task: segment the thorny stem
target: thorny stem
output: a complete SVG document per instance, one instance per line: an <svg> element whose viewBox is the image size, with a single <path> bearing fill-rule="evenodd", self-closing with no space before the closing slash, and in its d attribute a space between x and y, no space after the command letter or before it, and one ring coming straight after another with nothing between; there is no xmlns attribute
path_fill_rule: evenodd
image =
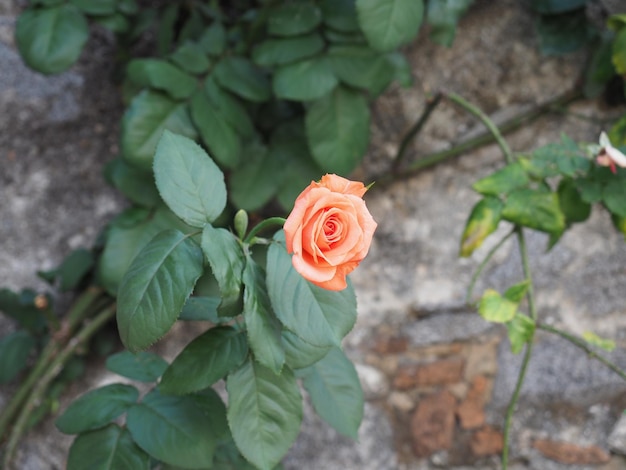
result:
<svg viewBox="0 0 626 470"><path fill-rule="evenodd" d="M497 127L489 117L481 110L467 101L459 95L452 93L446 95L449 100L463 108L481 120L481 122L485 125L500 147L506 159L507 163L513 163L513 153Z"/></svg>
<svg viewBox="0 0 626 470"><path fill-rule="evenodd" d="M422 156L415 162L401 169L393 169L373 178L376 182L376 190L380 189L396 181L410 177L425 169L457 156L495 141L494 135L489 131L465 141L451 148ZM579 89L574 89L532 109L522 112L503 122L498 126L500 133L504 134L514 131L546 114L554 111L554 106L564 107L583 96ZM411 139L407 139L407 148L409 143Z"/></svg>
<svg viewBox="0 0 626 470"><path fill-rule="evenodd" d="M243 242L246 243L250 243L256 235L266 228L273 225L283 226L287 219L280 217L272 217L262 221L253 228L246 237Z"/></svg>
<svg viewBox="0 0 626 470"><path fill-rule="evenodd" d="M509 443L510 437L510 431L512 418L517 404L532 352L533 342L531 337L527 343L523 359L515 388L507 408L503 433L503 437L502 464L502 470L507 470L508 466Z"/></svg>
<svg viewBox="0 0 626 470"><path fill-rule="evenodd" d="M555 327L540 323L537 324L537 328L557 335L568 341L586 352L590 357L599 361L621 377L622 379L626 381L626 372L611 361L594 350L583 340L577 337Z"/></svg>
<svg viewBox="0 0 626 470"><path fill-rule="evenodd" d="M530 336L527 340L526 349L521 367L519 372L516 386L507 408L504 426L504 437L502 456L502 470L507 470L508 466L508 459L511 421L517 404L526 373L528 364L530 360L534 335L534 329ZM486 126L500 147L508 164L512 163L514 158L510 148L497 127L490 118L479 109L458 95L453 94L449 94L448 98L452 101L480 119L482 123ZM524 275L529 284L527 293L530 315L532 319L536 321L537 317L535 306L531 274L529 265L525 239L521 226L516 225L514 230L517 235L520 253L522 260Z"/></svg>
<svg viewBox="0 0 626 470"><path fill-rule="evenodd" d="M485 267L494 255L507 240L515 233L515 228L506 235L489 251L476 270L474 274L471 279L470 284L467 290L466 295L465 301L469 304L472 296L473 290L477 281Z"/></svg>
<svg viewBox="0 0 626 470"><path fill-rule="evenodd" d="M3 458L3 468L8 469L19 440L25 431L28 421L33 410L41 401L49 385L58 375L62 370L65 363L69 360L79 347L83 344L105 324L113 317L116 311L115 305L110 305L91 320L89 320L76 336L72 338L54 359L49 364L46 370L30 393L20 412L9 436Z"/></svg>
<svg viewBox="0 0 626 470"><path fill-rule="evenodd" d="M438 105L443 97L442 93L437 93L437 94L429 98L422 114L418 120L409 130L402 140L399 148L394 160L392 168L392 172L397 172L403 160L408 147L411 142L420 132L428 120L431 114Z"/></svg>
<svg viewBox="0 0 626 470"><path fill-rule="evenodd" d="M64 341L71 336L76 326L90 313L91 308L95 301L99 299L102 293L102 289L95 287L90 287L76 300L67 315L67 319L62 322L60 329L54 332L49 341L41 353L37 362L25 380L23 381L15 394L0 414L0 441L4 434L8 425L12 420L33 387L39 378L48 368L50 363L58 353L61 348Z"/></svg>

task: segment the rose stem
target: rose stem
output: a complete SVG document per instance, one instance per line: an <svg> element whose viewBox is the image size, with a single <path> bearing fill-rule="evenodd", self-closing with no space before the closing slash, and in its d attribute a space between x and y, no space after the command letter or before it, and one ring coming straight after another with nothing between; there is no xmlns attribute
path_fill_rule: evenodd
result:
<svg viewBox="0 0 626 470"><path fill-rule="evenodd" d="M272 217L262 221L253 228L242 242L246 243L250 243L255 236L263 230L268 227L274 225L280 226L282 227L286 221L286 219L281 217Z"/></svg>
<svg viewBox="0 0 626 470"><path fill-rule="evenodd" d="M500 247L515 233L515 229L512 229L509 233L500 240L488 253L478 267L475 272L471 279L470 285L467 290L465 301L468 305L470 303L474 287L479 277L487 264Z"/></svg>
<svg viewBox="0 0 626 470"><path fill-rule="evenodd" d="M555 334L559 336L585 351L589 356L601 362L611 370L617 374L624 380L626 380L626 372L614 363L594 350L583 340L560 329L546 324L538 323L537 327L545 331Z"/></svg>
<svg viewBox="0 0 626 470"><path fill-rule="evenodd" d="M38 379L48 367L48 365L58 353L61 348L64 341L69 338L72 332L79 322L90 312L90 308L97 299L101 296L102 292L101 288L90 287L75 301L61 327L57 334L62 333L60 336L52 335L49 341L41 353L37 362L8 404L0 414L0 440L4 434L7 426Z"/></svg>
<svg viewBox="0 0 626 470"><path fill-rule="evenodd" d="M441 101L442 95L439 91L433 96L427 98L425 107L419 119L409 130L403 138L392 164L392 173L397 173L410 143L412 142L422 129L428 120L431 114Z"/></svg>
<svg viewBox="0 0 626 470"><path fill-rule="evenodd" d="M115 315L116 307L114 304L103 310L96 316L92 320L88 320L83 328L79 331L50 363L46 371L41 377L37 384L32 390L17 418L17 420L9 436L3 459L3 468L8 469L19 440L24 432L32 411L41 400L46 391L48 386L58 375L61 372L64 365L81 345L82 345L105 324Z"/></svg>
<svg viewBox="0 0 626 470"><path fill-rule="evenodd" d="M508 466L508 459L511 421L518 401L522 385L524 381L528 365L531 355L535 330L533 330L526 343L526 347L522 364L518 376L517 382L506 412L504 428L504 439L502 455L502 470L507 470ZM512 163L514 159L512 152L510 148L497 127L486 114L463 98L455 94L446 95L450 100L478 118L489 130L500 147L508 164ZM531 274L529 265L525 239L521 226L515 225L514 231L517 233L518 244L522 261L524 276L529 285L527 294L530 316L536 323L537 315L534 299L534 292Z"/></svg>
<svg viewBox="0 0 626 470"><path fill-rule="evenodd" d="M491 132L486 132L471 139L465 141L449 149L425 155L413 163L399 170L385 172L371 179L377 182L372 189L378 190L400 179L406 179L425 169L490 143L496 140ZM530 110L523 112L503 122L499 127L501 133L508 133L518 129L524 125L533 121L546 114L554 111L554 105L563 107L581 98L584 94L578 89L574 89Z"/></svg>

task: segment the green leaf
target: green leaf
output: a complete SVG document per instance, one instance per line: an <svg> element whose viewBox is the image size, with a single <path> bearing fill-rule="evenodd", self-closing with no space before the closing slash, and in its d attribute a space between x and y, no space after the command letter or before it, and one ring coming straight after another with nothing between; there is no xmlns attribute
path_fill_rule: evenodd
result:
<svg viewBox="0 0 626 470"><path fill-rule="evenodd" d="M284 233L280 231L273 237L278 243L272 243L268 249L267 266L267 281L268 292L274 312L285 327L310 344L321 347L339 345L344 336L352 329L356 320L356 298L350 283L343 291L330 291L313 285L296 272L291 263L291 255L288 254L284 245Z"/></svg>
<svg viewBox="0 0 626 470"><path fill-rule="evenodd" d="M464 15L466 11L473 2L473 0L440 0L436 1L429 1L427 4L427 22L431 25L430 34L430 39L438 44L449 47L453 44L455 36L458 21Z"/></svg>
<svg viewBox="0 0 626 470"><path fill-rule="evenodd" d="M200 91L193 95L191 102L191 116L198 129L204 143L217 161L223 166L229 168L236 166L239 161L241 154L241 145L239 137L232 126L224 119L220 116L216 106L215 108L204 92Z"/></svg>
<svg viewBox="0 0 626 470"><path fill-rule="evenodd" d="M285 363L292 369L300 369L310 366L320 360L329 352L332 347L328 346L320 347L312 345L306 342L293 333L288 330L283 330L282 334L283 340L283 345L285 349Z"/></svg>
<svg viewBox="0 0 626 470"><path fill-rule="evenodd" d="M585 8L584 8L556 15L543 15L538 18L537 26L537 30L540 40L540 47L542 54L549 56L554 55L563 55L574 51L580 48L586 44L592 36L591 30L588 24L586 15Z"/></svg>
<svg viewBox="0 0 626 470"><path fill-rule="evenodd" d="M584 91L586 97L595 97L601 94L608 82L612 79L616 72L612 63L612 53L613 39L612 35L607 34L603 34L601 38L600 44L595 47L589 64L586 68L585 76Z"/></svg>
<svg viewBox="0 0 626 470"><path fill-rule="evenodd" d="M226 189L223 173L200 146L186 137L174 134L166 130L160 140L154 158L154 174L157 187L162 198L174 213L189 225L200 228L213 221L222 213L226 204Z"/></svg>
<svg viewBox="0 0 626 470"><path fill-rule="evenodd" d="M117 9L121 12L127 15L136 15L139 11L139 6L136 0L117 0Z"/></svg>
<svg viewBox="0 0 626 470"><path fill-rule="evenodd" d="M266 75L255 65L244 57L230 56L221 60L216 66L214 70L214 75L219 84L224 88L245 99L254 102L263 102L269 100L271 96L270 84Z"/></svg>
<svg viewBox="0 0 626 470"><path fill-rule="evenodd" d="M573 180L569 179L562 179L557 189L560 207L565 217L566 223L569 224L585 221L589 216L591 212L591 205L583 200Z"/></svg>
<svg viewBox="0 0 626 470"><path fill-rule="evenodd" d="M150 470L150 457L136 445L127 429L121 428L114 423L105 428L82 434L75 439L69 451L67 466L67 470Z"/></svg>
<svg viewBox="0 0 626 470"><path fill-rule="evenodd" d="M422 22L424 6L422 0L356 0L356 7L360 26L368 40L369 44L375 49L382 51L390 51L414 39Z"/></svg>
<svg viewBox="0 0 626 470"><path fill-rule="evenodd" d="M617 34L613 41L612 52L612 62L614 66L617 73L622 75L626 73L626 28L622 28Z"/></svg>
<svg viewBox="0 0 626 470"><path fill-rule="evenodd" d="M518 354L523 348L533 337L535 329L535 322L528 316L517 312L514 317L509 321L506 324L509 340L511 344L511 350L514 354Z"/></svg>
<svg viewBox="0 0 626 470"><path fill-rule="evenodd" d="M518 303L501 296L497 291L488 288L484 293L480 301L478 309L479 314L487 321L498 323L505 323L513 319L517 311Z"/></svg>
<svg viewBox="0 0 626 470"><path fill-rule="evenodd" d="M164 394L182 395L205 389L224 377L230 372L242 364L248 353L248 345L244 333L226 325L210 329L189 343L166 370L159 386L159 390Z"/></svg>
<svg viewBox="0 0 626 470"><path fill-rule="evenodd" d="M218 56L222 54L226 45L226 33L223 25L219 22L214 22L203 33L198 42L199 46L208 54L212 56Z"/></svg>
<svg viewBox="0 0 626 470"><path fill-rule="evenodd" d="M92 252L84 249L79 249L73 251L66 257L58 268L54 270L45 272L38 272L39 276L52 283L59 280L59 290L66 291L76 288L81 281L90 271L94 264L94 256Z"/></svg>
<svg viewBox="0 0 626 470"><path fill-rule="evenodd" d="M148 347L165 334L175 322L192 290L197 280L203 272L203 261L202 252L195 242L177 230L168 230L158 235L147 244L132 262L123 279L119 289L117 317L118 327L122 341L129 350L134 352Z"/></svg>
<svg viewBox="0 0 626 470"><path fill-rule="evenodd" d="M501 169L486 177L482 178L473 184L471 188L484 195L498 196L502 194L506 194L516 189L526 186L530 181L526 172L520 163L516 162L508 165Z"/></svg>
<svg viewBox="0 0 626 470"><path fill-rule="evenodd" d="M245 149L246 160L230 174L230 199L236 207L249 211L255 211L263 207L270 201L285 178L283 177L286 163L275 157L264 147L257 145L252 145Z"/></svg>
<svg viewBox="0 0 626 470"><path fill-rule="evenodd" d="M309 143L314 159L324 171L341 174L348 174L357 166L367 149L369 141L369 112L365 99L361 94L338 86L332 93L313 103L308 110L306 116L306 129Z"/></svg>
<svg viewBox="0 0 626 470"><path fill-rule="evenodd" d="M208 321L214 323L219 323L219 318L217 309L221 299L216 297L198 297L194 296L189 298L186 302L179 317L179 320L194 321Z"/></svg>
<svg viewBox="0 0 626 470"><path fill-rule="evenodd" d="M161 199L156 188L152 172L144 171L130 165L122 158L116 158L107 165L105 169L107 179L111 182L111 184L132 202L145 207L153 207L157 205Z"/></svg>
<svg viewBox="0 0 626 470"><path fill-rule="evenodd" d="M174 65L164 60L158 59L134 59L128 64L127 71L128 78L135 83L143 87L149 87L166 92L170 96L175 99L185 99L192 95L197 87L197 82L195 78Z"/></svg>
<svg viewBox="0 0 626 470"><path fill-rule="evenodd" d="M272 186L274 191L279 190L276 194L278 201L286 210L290 211L297 196L301 193L303 188L309 185L311 181L318 180L324 173L313 160L309 150L303 119L291 119L286 122L279 124L274 130L270 139L270 145L267 155L267 163L259 172L269 169L274 173L274 177ZM259 193L263 192L261 184L257 182ZM265 179L269 180L270 174L264 173ZM240 189L243 193L243 184ZM266 188L265 194L269 192Z"/></svg>
<svg viewBox="0 0 626 470"><path fill-rule="evenodd" d="M614 31L618 31L626 25L626 13L619 13L610 16L607 21L607 26L610 30Z"/></svg>
<svg viewBox="0 0 626 470"><path fill-rule="evenodd" d="M273 82L273 89L275 94L280 98L298 101L306 101L318 99L330 92L338 83L336 76L334 74L329 61L325 56L319 56L279 67L275 72Z"/></svg>
<svg viewBox="0 0 626 470"><path fill-rule="evenodd" d="M328 55L334 74L343 82L349 85L369 91L373 96L377 96L387 87L394 77L394 70L390 63L387 55L376 52L367 47L357 46L336 46L329 49Z"/></svg>
<svg viewBox="0 0 626 470"><path fill-rule="evenodd" d="M232 439L219 446L216 451L214 465L211 470L257 470L257 468L251 464L241 455L234 442ZM282 470L282 467L276 467L276 470Z"/></svg>
<svg viewBox="0 0 626 470"><path fill-rule="evenodd" d="M77 61L88 38L89 34L88 25L85 17L76 7L70 4L64 4L48 8L26 9L19 17L16 24L15 33L17 44L21 57L29 67L43 74L57 74L68 69Z"/></svg>
<svg viewBox="0 0 626 470"><path fill-rule="evenodd" d="M19 330L0 338L0 384L4 384L13 380L25 367L31 351L35 345L35 340L27 331Z"/></svg>
<svg viewBox="0 0 626 470"><path fill-rule="evenodd" d="M410 64L404 55L396 51L397 52L388 53L387 56L389 61L392 66L394 74L394 80L398 82L402 87L407 88L411 87L413 83L412 70Z"/></svg>
<svg viewBox="0 0 626 470"><path fill-rule="evenodd" d="M198 44L189 41L184 43L175 50L175 52L170 55L169 59L182 69L192 74L200 74L205 72L209 69L210 63L203 50Z"/></svg>
<svg viewBox="0 0 626 470"><path fill-rule="evenodd" d="M559 175L564 175L572 177L582 174L586 174L591 167L590 160L584 153L577 143L565 135L562 135L561 142L549 144L538 149L533 152L530 160L526 159L520 159L519 162L526 171L531 175L540 178L544 178Z"/></svg>
<svg viewBox="0 0 626 470"><path fill-rule="evenodd" d="M179 15L180 10L179 5L175 3L173 4L169 3L159 11L158 24L158 28L156 34L157 51L159 56L163 56L168 53L174 40L176 25Z"/></svg>
<svg viewBox="0 0 626 470"><path fill-rule="evenodd" d="M300 371L298 375L303 378L303 386L309 393L313 405L317 413L336 430L340 433L354 439L358 438L358 429L362 420L364 408L364 398L358 375L353 365L339 347L333 347L324 358L307 368Z"/></svg>
<svg viewBox="0 0 626 470"><path fill-rule="evenodd" d="M88 15L101 16L111 15L115 12L117 0L71 0L70 4L71 3L77 7L84 13Z"/></svg>
<svg viewBox="0 0 626 470"><path fill-rule="evenodd" d="M131 407L127 415L127 426L133 438L142 449L155 458L171 465L178 465L188 469L202 469L211 467L216 446L217 437L212 425L212 419L196 403L192 396L162 396L156 388L145 396L141 404Z"/></svg>
<svg viewBox="0 0 626 470"><path fill-rule="evenodd" d="M291 370L284 368L279 376L250 358L243 366L228 376L227 389L229 395L228 420L235 443L245 458L262 470L268 470L277 465L297 437L302 419L302 404L297 382Z"/></svg>
<svg viewBox="0 0 626 470"><path fill-rule="evenodd" d="M475 250L479 248L487 237L496 230L500 222L502 209L504 205L499 198L488 196L479 201L473 208L467 221L461 240L460 257L469 257Z"/></svg>
<svg viewBox="0 0 626 470"><path fill-rule="evenodd" d="M234 444L231 437L226 414L226 407L220 396L213 388L208 388L200 392L190 395L197 407L204 412L211 422L211 429L221 445L225 443ZM218 453L216 449L216 458ZM217 467L211 467L212 470Z"/></svg>
<svg viewBox="0 0 626 470"><path fill-rule="evenodd" d="M190 119L186 103L177 102L160 93L144 90L133 99L122 120L121 139L121 148L123 156L129 163L145 170L151 170L155 150L163 132L166 129L174 133L183 135L192 139L196 139L197 133Z"/></svg>
<svg viewBox="0 0 626 470"><path fill-rule="evenodd" d="M586 179L578 179L574 181L576 186L580 192L582 200L588 203L593 203L598 202L602 200L602 196L603 188L602 184L598 181Z"/></svg>
<svg viewBox="0 0 626 470"><path fill-rule="evenodd" d="M359 31L359 25L357 19L355 4L355 0L323 0L319 2L323 17L324 24L337 31L351 33Z"/></svg>
<svg viewBox="0 0 626 470"><path fill-rule="evenodd" d="M626 145L626 115L624 115L614 123L609 130L608 135L610 142L615 146L622 146Z"/></svg>
<svg viewBox="0 0 626 470"><path fill-rule="evenodd" d="M32 333L39 334L46 328L47 322L41 311L34 305L34 300L38 294L31 290L24 290L19 294L3 287L0 291L0 310L10 317L17 321L20 326Z"/></svg>
<svg viewBox="0 0 626 470"><path fill-rule="evenodd" d="M135 387L123 384L109 384L86 393L72 402L62 415L55 420L55 424L60 431L66 434L77 434L103 427L118 417L137 401L139 393Z"/></svg>
<svg viewBox="0 0 626 470"><path fill-rule="evenodd" d="M558 196L556 193L539 190L529 189L519 189L510 193L505 203L502 213L503 219L533 229L549 233L559 233L563 231L565 227L565 218L560 208Z"/></svg>
<svg viewBox="0 0 626 470"><path fill-rule="evenodd" d="M148 352L140 352L135 354L128 351L123 351L112 355L106 361L106 368L110 371L127 378L142 382L156 382L163 374L168 367L168 363L158 355Z"/></svg>
<svg viewBox="0 0 626 470"><path fill-rule="evenodd" d="M224 120L238 132L242 137L249 138L255 136L255 127L246 109L238 99L217 85L210 75L205 82L205 90L210 101L220 118Z"/></svg>
<svg viewBox="0 0 626 470"><path fill-rule="evenodd" d="M243 273L244 293L244 301L243 316L245 321L250 347L257 361L279 375L285 361L285 352L281 337L282 326L274 314L266 287L264 270L248 255Z"/></svg>
<svg viewBox="0 0 626 470"><path fill-rule="evenodd" d="M260 66L269 66L282 65L310 57L320 52L324 46L324 42L319 33L312 33L312 34L290 38L270 39L266 40L254 47L252 54L253 61Z"/></svg>
<svg viewBox="0 0 626 470"><path fill-rule="evenodd" d="M623 178L615 178L607 183L603 190L602 198L604 204L610 212L620 217L626 217L626 184Z"/></svg>
<svg viewBox="0 0 626 470"><path fill-rule="evenodd" d="M274 8L269 15L268 24L268 31L271 35L282 36L294 36L310 32L321 23L321 12L314 4L308 1L302 1L293 3L285 3Z"/></svg>
<svg viewBox="0 0 626 470"><path fill-rule="evenodd" d="M617 230L624 235L624 239L626 242L626 217L619 217L614 214L612 214L611 218L614 225Z"/></svg>
<svg viewBox="0 0 626 470"><path fill-rule="evenodd" d="M525 296L527 292L530 287L530 281L526 280L512 286L504 293L504 297L514 303L519 304Z"/></svg>
<svg viewBox="0 0 626 470"><path fill-rule="evenodd" d="M585 331L582 335L583 339L588 343L604 350L610 352L614 350L616 346L615 341L608 339L603 338L590 331Z"/></svg>
<svg viewBox="0 0 626 470"><path fill-rule="evenodd" d="M587 0L531 0L531 8L537 12L543 14L557 14L579 9L585 7Z"/></svg>
<svg viewBox="0 0 626 470"><path fill-rule="evenodd" d="M219 316L236 316L242 312L242 277L245 264L245 257L241 245L235 236L227 230L222 228L215 228L210 225L206 225L203 231L201 244L204 255L209 263L219 286L222 300L218 309Z"/></svg>
<svg viewBox="0 0 626 470"><path fill-rule="evenodd" d="M117 292L122 279L131 262L139 251L156 235L165 229L176 228L184 232L189 232L194 229L186 225L166 208L162 206L151 212L142 209L134 208L129 209L118 216L110 225L106 233L105 247L97 265L97 277L100 284L113 296L117 296Z"/></svg>

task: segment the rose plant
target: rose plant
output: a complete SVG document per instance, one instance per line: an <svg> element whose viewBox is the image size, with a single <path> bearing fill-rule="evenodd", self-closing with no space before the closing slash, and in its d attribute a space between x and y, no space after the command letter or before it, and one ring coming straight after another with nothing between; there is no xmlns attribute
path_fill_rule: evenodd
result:
<svg viewBox="0 0 626 470"><path fill-rule="evenodd" d="M248 232L246 212L236 214L234 231L212 225L225 208L227 196L223 173L199 146L185 137L165 131L159 142L154 159L155 184L169 209L188 227L185 231L169 229L155 235L134 258L120 284L117 307L117 323L122 341L128 350L108 358L107 368L127 378L155 384L141 400L135 386L119 383L92 390L70 405L56 422L61 431L78 435L69 452L68 469L89 469L104 462L112 462L108 468L136 470L149 467L150 460L181 468L275 468L298 435L302 414L302 400L297 379L301 379L318 414L341 433L355 438L363 411L363 396L355 369L340 347L342 338L351 330L356 318L356 297L345 277L347 271L339 263L329 291L306 280L319 280L313 268L328 270L329 263L339 260L353 269L366 254L376 225L361 198L366 187L335 175L326 175L303 192L285 226L270 239L260 237L261 232L285 219L268 218ZM171 364L143 350L165 335L179 317L184 320L206 320L212 325L184 348ZM308 270L298 275L299 262L286 251L285 237L292 246L297 233L308 239L316 230L314 243L320 251L317 258L307 259ZM223 378L226 384L227 403L211 388ZM217 284L219 296L208 296L200 284ZM126 414L125 425L115 424L121 414Z"/></svg>

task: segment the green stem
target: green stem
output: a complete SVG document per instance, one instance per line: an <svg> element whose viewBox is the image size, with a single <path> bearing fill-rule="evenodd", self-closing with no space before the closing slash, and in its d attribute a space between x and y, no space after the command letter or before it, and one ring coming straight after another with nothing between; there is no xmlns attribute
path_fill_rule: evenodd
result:
<svg viewBox="0 0 626 470"><path fill-rule="evenodd" d="M441 101L442 95L441 93L437 93L436 95L428 99L424 111L418 120L409 130L402 140L398 151L393 162L392 171L396 172L399 168L401 164L409 145L415 138L423 128L432 113Z"/></svg>
<svg viewBox="0 0 626 470"><path fill-rule="evenodd" d="M375 177L376 184L374 188L378 190L400 179L406 179L425 169L429 168L449 159L453 158L495 141L493 134L488 131L473 138L463 142L449 149L432 153L421 157L413 163L400 170L386 172ZM583 96L581 90L575 89L557 97L541 105L514 116L498 126L501 133L505 134L514 131L546 114L554 111L554 106L564 107Z"/></svg>
<svg viewBox="0 0 626 470"><path fill-rule="evenodd" d="M273 225L277 225L282 227L286 221L286 219L281 217L272 217L262 221L253 228L246 237L243 242L247 244L251 242L256 235L266 228Z"/></svg>
<svg viewBox="0 0 626 470"><path fill-rule="evenodd" d="M605 357L595 351L583 340L560 329L544 324L536 324L539 329L558 335L586 352L590 357L599 361L626 381L626 372L620 368L614 363Z"/></svg>
<svg viewBox="0 0 626 470"><path fill-rule="evenodd" d="M20 385L18 389L9 402L0 414L0 441L5 433L7 427L12 420L24 401L39 378L48 368L50 363L60 350L64 341L71 336L73 331L80 321L88 315L94 302L100 298L102 291L100 288L90 287L80 296L75 301L67 315L67 319L63 321L59 332L59 336L52 335L47 344L41 353L38 360L33 368L26 378Z"/></svg>
<svg viewBox="0 0 626 470"><path fill-rule="evenodd" d="M504 139L498 128L489 117L478 108L457 94L450 93L446 95L449 100L458 105L481 120L481 122L485 125L500 147L508 163L513 163L513 154L508 144Z"/></svg>
<svg viewBox="0 0 626 470"><path fill-rule="evenodd" d="M504 430L504 438L502 456L502 469L506 470L508 466L511 421L517 404L526 373L528 364L531 356L535 330L527 340L525 353L518 377L516 386L508 406L505 419ZM476 107L461 97L455 94L449 94L449 99L480 119L492 135L500 147L506 160L510 165L514 160L511 150L498 128L489 117ZM529 284L527 294L530 316L536 323L537 317L536 308L534 298L534 293L528 255L524 235L521 226L516 225L514 231L517 235L521 259L522 260L524 275Z"/></svg>
<svg viewBox="0 0 626 470"><path fill-rule="evenodd" d="M515 229L513 229L505 236L491 249L483 260L478 267L475 272L471 279L470 284L467 290L465 301L469 305L472 296L473 290L478 279L485 267L493 256L504 243L515 233Z"/></svg>
<svg viewBox="0 0 626 470"><path fill-rule="evenodd" d="M526 243L522 227L516 225L515 230L517 236L524 276L528 283L527 297L530 315L533 320L537 323L537 314L534 296L534 291L532 277Z"/></svg>
<svg viewBox="0 0 626 470"><path fill-rule="evenodd" d="M503 439L502 462L502 470L507 470L508 466L510 433L511 423L525 377L530 359L533 345L532 339L531 337L526 345L526 348L522 363L515 388L506 412Z"/></svg>
<svg viewBox="0 0 626 470"><path fill-rule="evenodd" d="M0 441L5 432L8 425L15 415L30 392L36 382L39 378L46 370L50 362L60 349L60 344L51 338L42 352L37 362L25 380L20 385L18 389L0 415Z"/></svg>
<svg viewBox="0 0 626 470"><path fill-rule="evenodd" d="M85 325L74 338L71 339L68 343L60 352L49 364L46 370L30 393L19 414L9 436L3 458L3 468L8 469L19 441L25 431L30 415L39 402L40 403L50 384L58 375L62 371L63 367L76 351L84 343L115 315L116 309L115 305L111 305L96 316L92 320L88 320Z"/></svg>

